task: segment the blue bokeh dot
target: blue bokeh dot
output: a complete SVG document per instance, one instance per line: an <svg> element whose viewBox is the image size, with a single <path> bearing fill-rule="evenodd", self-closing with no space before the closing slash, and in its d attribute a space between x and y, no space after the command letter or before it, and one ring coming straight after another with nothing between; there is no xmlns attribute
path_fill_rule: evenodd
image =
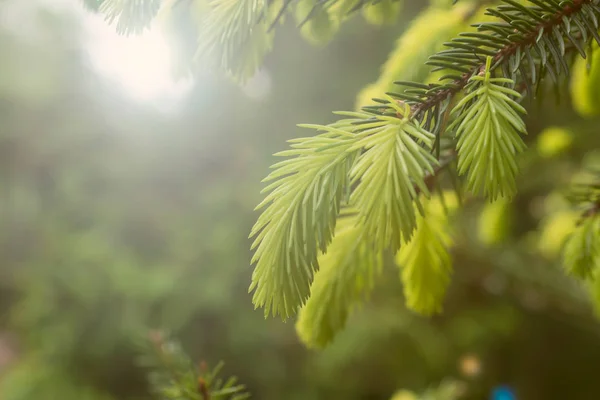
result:
<svg viewBox="0 0 600 400"><path fill-rule="evenodd" d="M516 397L513 390L510 387L506 386L500 386L493 389L491 399L489 400L516 400Z"/></svg>

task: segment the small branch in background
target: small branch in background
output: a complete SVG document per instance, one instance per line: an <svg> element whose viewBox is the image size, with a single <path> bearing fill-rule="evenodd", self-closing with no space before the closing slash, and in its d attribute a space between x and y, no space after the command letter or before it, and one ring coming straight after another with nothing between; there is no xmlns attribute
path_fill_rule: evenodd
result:
<svg viewBox="0 0 600 400"><path fill-rule="evenodd" d="M198 386L198 390L201 395L203 400L210 400L211 397L209 392L207 383L206 382L203 377L199 377L198 380L199 384Z"/></svg>
<svg viewBox="0 0 600 400"><path fill-rule="evenodd" d="M140 356L139 361L142 366L148 369L148 375L151 389L164 399L181 400L210 400L214 399L229 400L243 400L249 398L249 394L245 390L245 385L237 384L237 380L234 376L224 381L218 377L224 363L219 363L215 368L209 369L207 363L203 361L197 369L177 343L168 339L160 332L153 331L140 343L139 350Z"/></svg>

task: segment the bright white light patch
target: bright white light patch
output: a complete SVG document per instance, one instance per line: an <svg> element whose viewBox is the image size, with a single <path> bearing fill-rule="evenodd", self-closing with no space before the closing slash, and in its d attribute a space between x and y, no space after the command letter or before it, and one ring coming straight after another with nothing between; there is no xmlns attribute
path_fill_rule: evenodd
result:
<svg viewBox="0 0 600 400"><path fill-rule="evenodd" d="M191 88L192 84L191 80L175 79L173 75L173 57L168 43L159 30L153 29L147 31L141 35L122 36L117 34L114 26L110 26L100 17L88 14L85 19L84 25L89 34L89 41L86 47L94 68L120 85L134 98L141 101L150 101L164 103L182 98Z"/></svg>
<svg viewBox="0 0 600 400"><path fill-rule="evenodd" d="M271 91L272 81L271 76L267 70L261 68L242 88L243 92L249 97L253 99L260 100L264 99L269 95Z"/></svg>

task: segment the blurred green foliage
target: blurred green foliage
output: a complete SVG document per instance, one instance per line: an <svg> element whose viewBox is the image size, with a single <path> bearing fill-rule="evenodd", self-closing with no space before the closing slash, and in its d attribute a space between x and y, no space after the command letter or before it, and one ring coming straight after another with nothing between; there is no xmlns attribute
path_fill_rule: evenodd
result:
<svg viewBox="0 0 600 400"><path fill-rule="evenodd" d="M252 208L259 202L260 178L285 140L300 135L292 126L301 121L329 122L331 109L350 109L359 90L374 79L397 37L416 13L419 3L406 1L395 26L376 28L357 18L345 24L326 47L311 47L290 24L284 26L265 65L274 84L268 97L256 102L226 80L211 76L200 78L186 103L173 113L163 113L146 104L133 103L119 88L90 69L77 18L31 6L27 15L40 34L29 37L0 25L0 188L1 192L0 265L1 337L15 351L11 360L0 364L0 398L8 400L70 400L149 399L145 372L136 366L131 338L149 328L166 328L179 337L193 358L214 364L225 359L225 373L237 375L256 399L389 399L401 389L420 394L451 375L465 380L464 399L485 399L493 386L506 383L515 387L520 399L592 399L600 396L595 366L600 359L600 330L586 289L563 274L558 248L563 245L562 231L572 230L572 218L557 219L555 212L565 208L557 189L568 184L580 168L583 155L600 144L595 116L582 120L566 98L559 106L549 97L528 109L529 143L539 143L539 151L524 154L518 185L520 194L509 206L472 201L460 212L452 254L455 270L441 317L425 318L406 311L397 268L387 259L380 285L367 304L349 318L348 326L325 351L307 351L297 338L293 324L264 319L261 311L253 312L247 289L251 272L248 233L256 216ZM476 373L462 364L464 354L474 354L482 369ZM539 136L549 126L573 132L566 141L564 135ZM379 20L388 15L380 10L366 18ZM0 11L16 3L0 4Z"/></svg>

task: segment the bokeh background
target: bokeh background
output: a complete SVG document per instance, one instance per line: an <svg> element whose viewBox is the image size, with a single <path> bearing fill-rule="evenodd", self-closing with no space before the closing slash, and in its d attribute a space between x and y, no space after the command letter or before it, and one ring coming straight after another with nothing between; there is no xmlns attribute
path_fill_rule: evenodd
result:
<svg viewBox="0 0 600 400"><path fill-rule="evenodd" d="M274 49L260 73L243 88L208 72L193 80L173 81L169 45L154 31L137 38L121 38L99 17L84 10L76 0L2 0L0 12L0 400L51 400L148 399L144 372L135 365L130 336L148 327L170 330L195 360L226 361L225 373L237 375L257 400L388 399L400 388L421 391L451 377L467 383L466 399L487 399L496 386L509 385L519 400L591 400L600 398L600 328L587 289L562 274L553 240L562 231L560 220L544 231L549 214L566 206L553 190L569 182L587 152L599 144L598 119L582 119L572 110L567 92L559 105L550 95L529 106L528 127L531 152L524 157L519 196L512 204L471 201L460 215L454 251L455 273L442 315L427 319L405 310L397 269L390 265L369 302L354 314L345 331L324 351L307 351L296 337L293 323L264 318L261 310L254 311L248 289L251 272L248 234L257 214L252 210L260 200L261 181L273 160L271 154L286 147L285 140L307 134L294 126L298 123L329 123L335 118L330 111L353 109L357 92L378 77L379 69L400 33L424 4L407 0L399 20L391 26L375 27L356 16L325 46L315 46L302 39L291 20L278 31ZM558 152L544 147L539 135L550 128L572 133Z"/></svg>

